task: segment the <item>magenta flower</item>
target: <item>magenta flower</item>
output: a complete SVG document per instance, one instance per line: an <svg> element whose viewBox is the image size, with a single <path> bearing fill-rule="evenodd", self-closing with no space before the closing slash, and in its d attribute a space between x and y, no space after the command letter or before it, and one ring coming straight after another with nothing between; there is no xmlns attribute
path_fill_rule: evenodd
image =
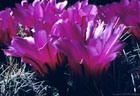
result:
<svg viewBox="0 0 140 96"><path fill-rule="evenodd" d="M60 3L56 3L56 0L48 0L50 1L45 0L39 1L40 0L35 0L32 4L28 4L28 0L22 1L22 2L21 6L20 4L16 4L16 8L13 9L15 18L16 21L22 24L24 25L22 26L26 26L31 28L32 27L33 27L37 19L53 20L52 19L52 17L56 16L60 16L59 15L64 9L67 4L67 1L61 2Z"/></svg>
<svg viewBox="0 0 140 96"><path fill-rule="evenodd" d="M16 34L17 29L17 25L14 21L12 16L11 15L11 10L10 9L6 9L6 10L0 12L0 44L4 44L5 41L8 41L12 39Z"/></svg>
<svg viewBox="0 0 140 96"><path fill-rule="evenodd" d="M26 2L25 4L25 1L23 5L17 4L16 3L16 8L13 8L13 14L15 18L15 19L19 24L20 22L23 26L32 27L33 26L35 22L33 14L34 10L32 6Z"/></svg>
<svg viewBox="0 0 140 96"><path fill-rule="evenodd" d="M51 31L53 26L59 19L60 18L56 16L51 14L47 14L47 18L43 19L36 20L35 25L34 23L33 29L36 31L45 30L47 35L49 35Z"/></svg>
<svg viewBox="0 0 140 96"><path fill-rule="evenodd" d="M23 38L19 37L15 37L11 42L9 49L5 49L4 51L7 56L12 56L21 57L22 61L31 64L35 70L41 74L47 74L50 69L55 70L57 65L60 66L65 62L63 54L65 54L68 58L68 64L72 70L76 74L82 74L84 68L86 75L91 74L101 74L103 71L108 69L110 62L116 58L116 57L121 51L125 44L119 42L120 37L125 28L124 24L123 26L118 24L116 27L117 17L114 18L106 24L100 20L94 22L97 12L96 6L92 5L88 5L88 1L86 0L82 2L78 2L74 5L70 7L66 10L67 1L56 3L56 0L48 0L50 1L42 0L43 1L35 0L32 4L28 4L27 0L22 2L22 5L16 4L17 8L14 9L14 13L15 19L19 23L20 23L25 27L29 28L33 28L35 32L33 32L33 37L27 37Z"/></svg>
<svg viewBox="0 0 140 96"><path fill-rule="evenodd" d="M88 20L89 21L95 20L94 19L97 13L97 9L95 5L88 5L88 1L86 0L82 2L78 2L74 5L70 7L66 10L64 10L65 7L67 3L66 1L59 3L58 2L57 6L55 0L50 0L49 3L47 1L48 6L44 7L43 5L47 4L46 3L44 0L42 4L43 8L47 14L46 15L43 20L38 20L36 21L34 29L37 31L42 29L46 31L49 36L49 34L53 35L56 35L56 33L58 37L58 33L60 35L68 34L72 33L70 32L71 28L68 33L67 31L66 31L67 30L65 26L61 26L60 20L61 21L69 22L68 27L72 26L76 26L77 28L75 29L71 29L73 30L72 34L77 34L78 31L76 30L83 30L81 31L83 36L87 35L86 34ZM65 32L64 30L63 33L56 32L52 32L51 30L57 30L58 28L56 27L64 27L65 29ZM56 5L57 9L52 6L52 4ZM63 28L59 28L62 30L63 30ZM53 28L53 29L50 28L54 27ZM77 31L76 33L74 32ZM84 38L86 37L81 37ZM55 8L55 12L54 10ZM51 33L49 32L51 31ZM59 31L61 32L63 31L61 31ZM70 36L72 36L71 34ZM58 23L60 24L57 24ZM75 24L76 23L78 24ZM77 39L77 36L76 37ZM82 41L83 43L83 40Z"/></svg>
<svg viewBox="0 0 140 96"><path fill-rule="evenodd" d="M54 35L60 37L68 38L68 39L77 41L81 43L82 44L84 44L84 35L82 30L80 26L79 25L72 22L67 19L68 20L63 20L61 19L57 21L52 28L51 33L49 34Z"/></svg>
<svg viewBox="0 0 140 96"><path fill-rule="evenodd" d="M33 65L34 70L35 70L41 74L41 75L49 73L48 72L48 66L49 68L49 69L54 70L56 69L56 65L61 66L62 63L63 65L63 55L57 51L57 49L52 46L53 40L54 39L52 39L46 35L46 32L42 30L43 31L39 31L34 34L34 38L32 37L24 37L26 38L16 37L14 38L11 43L11 46L9 46L9 49L5 49L4 51L7 56L12 56L21 57L22 61L27 63L31 64L32 67Z"/></svg>
<svg viewBox="0 0 140 96"><path fill-rule="evenodd" d="M96 16L96 15L98 12L97 11L97 7L94 5L92 5L88 4L88 0L87 0L80 2L78 1L77 3L70 7L66 10L63 11L61 15L61 17L63 20L68 19L73 22L76 23L78 23L82 29L85 34L87 26L88 21L92 20L93 21Z"/></svg>
<svg viewBox="0 0 140 96"><path fill-rule="evenodd" d="M72 6L68 8L68 9L63 11L62 16L63 19L67 19L67 18L73 21L74 22L81 24L82 23L80 23L82 19L84 19L85 16L88 20L93 20L98 12L96 11L98 11L96 6L94 5L92 5L88 4L88 0L84 0L86 1L78 2Z"/></svg>
<svg viewBox="0 0 140 96"><path fill-rule="evenodd" d="M140 23L140 1L138 0L131 0L131 2L129 2L129 3L126 9L127 9L126 12L126 14L121 13L123 14L122 21L122 23L123 21L125 25L133 27L131 29L131 30L134 35L139 39L140 39L140 25L139 27Z"/></svg>
<svg viewBox="0 0 140 96"><path fill-rule="evenodd" d="M92 28L88 30L92 31L88 44L82 44L78 41L74 40L70 40L69 38L62 38L62 37L55 41L53 44L56 48L67 56L68 56L68 61L70 66L72 70L75 74L82 74L83 71L82 70L81 66L83 66L85 71L86 75L91 74L98 75L96 74L101 74L103 71L108 69L110 62L116 58L116 57L121 51L124 46L124 44L119 42L119 39L125 27L124 25L115 26L115 30L114 27L114 26L116 22L116 18L115 18L111 21L106 25L105 26L104 22L99 22L97 26L92 29Z"/></svg>
<svg viewBox="0 0 140 96"><path fill-rule="evenodd" d="M132 1L126 0L121 0L121 2L119 3L115 3L117 2L110 4L108 4L104 6L99 6L98 9L99 10L98 15L97 17L106 22L108 22L110 19L111 18L115 16L119 16L120 18L120 22L118 23L124 24L128 26L129 26L133 27L131 29L133 34L138 38L140 38L140 26L139 28L140 20L140 10L139 12L140 8L140 1L138 0L130 0Z"/></svg>

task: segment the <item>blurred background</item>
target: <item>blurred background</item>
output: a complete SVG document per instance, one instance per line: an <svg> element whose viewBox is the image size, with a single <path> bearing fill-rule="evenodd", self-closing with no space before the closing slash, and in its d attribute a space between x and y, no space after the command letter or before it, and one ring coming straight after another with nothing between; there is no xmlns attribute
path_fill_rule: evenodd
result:
<svg viewBox="0 0 140 96"><path fill-rule="evenodd" d="M6 8L10 8L8 7L12 8L15 7L15 3L19 3L23 0L0 0L0 10L4 10ZM90 3L98 5L103 5L114 2L118 2L121 0L89 0L89 4ZM81 0L68 0L68 4L71 5L72 5L77 1L83 1ZM35 0L28 0L30 3L34 1ZM63 0L57 0L58 2L61 1L65 1Z"/></svg>

